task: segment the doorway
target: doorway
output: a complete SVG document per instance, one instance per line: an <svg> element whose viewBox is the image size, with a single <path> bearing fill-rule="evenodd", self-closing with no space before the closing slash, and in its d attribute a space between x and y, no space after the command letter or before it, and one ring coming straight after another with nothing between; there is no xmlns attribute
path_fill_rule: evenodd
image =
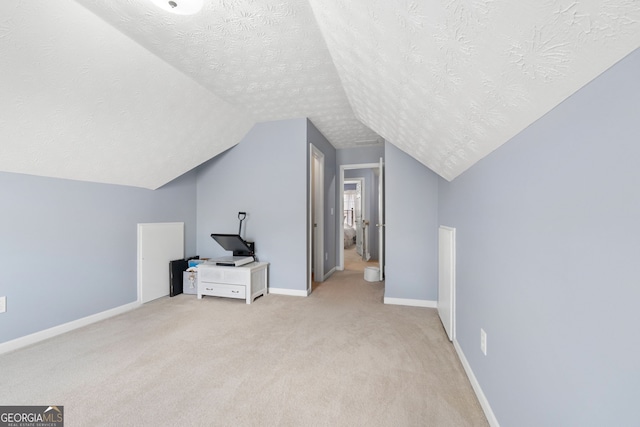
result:
<svg viewBox="0 0 640 427"><path fill-rule="evenodd" d="M311 294L314 282L320 282L324 281L324 179L324 154L312 144L310 144L309 171L309 205L308 209L309 215L308 239L309 243L308 254L308 274L307 295Z"/></svg>
<svg viewBox="0 0 640 427"><path fill-rule="evenodd" d="M379 163L352 164L340 166L339 197L340 211L343 215L343 224L338 227L338 243L338 270L353 269L363 270L368 266L375 266L379 268L380 274L379 280L383 280L384 268L384 199L383 162L381 158ZM362 232L362 252L358 253L358 247L352 248L349 243L350 235L354 234L348 219L350 214L349 198L344 196L349 194L350 187L345 191L345 182L358 182L362 179L361 191L363 202L361 210L361 221L355 224L355 230ZM354 206L354 218L356 217Z"/></svg>
<svg viewBox="0 0 640 427"><path fill-rule="evenodd" d="M370 258L370 254L366 251L364 238L365 238L363 218L366 218L366 205L367 207L365 179L363 177L346 179L345 177L343 199L343 213L344 241L345 257L347 251L352 250L359 256L367 260Z"/></svg>

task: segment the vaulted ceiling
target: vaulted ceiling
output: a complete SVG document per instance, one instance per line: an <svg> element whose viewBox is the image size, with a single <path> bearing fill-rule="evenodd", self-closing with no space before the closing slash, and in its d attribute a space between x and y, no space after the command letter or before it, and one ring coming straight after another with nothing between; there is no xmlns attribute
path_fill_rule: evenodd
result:
<svg viewBox="0 0 640 427"><path fill-rule="evenodd" d="M238 143L255 122L307 116L336 148L357 147L386 139L446 179L450 181L640 45L640 2L633 0L311 0L206 0L199 14L188 16L169 14L147 0L63 0L57 1L3 0L0 4L0 170L83 180L156 188Z"/></svg>

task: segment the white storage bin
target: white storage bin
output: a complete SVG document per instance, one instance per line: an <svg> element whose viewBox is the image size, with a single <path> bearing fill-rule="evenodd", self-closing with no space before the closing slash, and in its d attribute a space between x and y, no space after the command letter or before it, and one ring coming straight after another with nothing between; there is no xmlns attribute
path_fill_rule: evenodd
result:
<svg viewBox="0 0 640 427"><path fill-rule="evenodd" d="M371 282L375 282L379 281L379 277L380 271L378 267L365 267L364 274L364 279L367 281Z"/></svg>
<svg viewBox="0 0 640 427"><path fill-rule="evenodd" d="M197 294L197 271L183 271L183 294Z"/></svg>

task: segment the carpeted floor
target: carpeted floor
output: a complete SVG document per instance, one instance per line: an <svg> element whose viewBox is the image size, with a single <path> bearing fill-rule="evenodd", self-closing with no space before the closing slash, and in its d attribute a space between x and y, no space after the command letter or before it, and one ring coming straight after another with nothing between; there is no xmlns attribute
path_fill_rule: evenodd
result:
<svg viewBox="0 0 640 427"><path fill-rule="evenodd" d="M364 281L361 269L340 271L316 287L312 295L306 298L268 294L247 306L243 301L209 297L199 300L193 295L161 298L132 311L0 357L0 405L64 405L66 426L484 426L488 425L453 347L448 341L434 309L383 305L383 282L372 283Z"/></svg>
<svg viewBox="0 0 640 427"><path fill-rule="evenodd" d="M378 261L374 260L364 261L361 256L357 253L355 244L349 248L345 248L344 253L344 264L345 270L355 270L364 272L365 267L371 266L378 267L379 265Z"/></svg>

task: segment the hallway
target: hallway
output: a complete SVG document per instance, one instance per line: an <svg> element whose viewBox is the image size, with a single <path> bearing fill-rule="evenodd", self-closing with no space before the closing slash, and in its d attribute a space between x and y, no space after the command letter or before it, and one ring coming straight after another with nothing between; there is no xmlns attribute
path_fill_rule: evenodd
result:
<svg viewBox="0 0 640 427"><path fill-rule="evenodd" d="M356 251L355 245L344 249L344 262L345 270L349 270L364 271L365 267L378 267L378 261L374 260L364 261L360 255Z"/></svg>

